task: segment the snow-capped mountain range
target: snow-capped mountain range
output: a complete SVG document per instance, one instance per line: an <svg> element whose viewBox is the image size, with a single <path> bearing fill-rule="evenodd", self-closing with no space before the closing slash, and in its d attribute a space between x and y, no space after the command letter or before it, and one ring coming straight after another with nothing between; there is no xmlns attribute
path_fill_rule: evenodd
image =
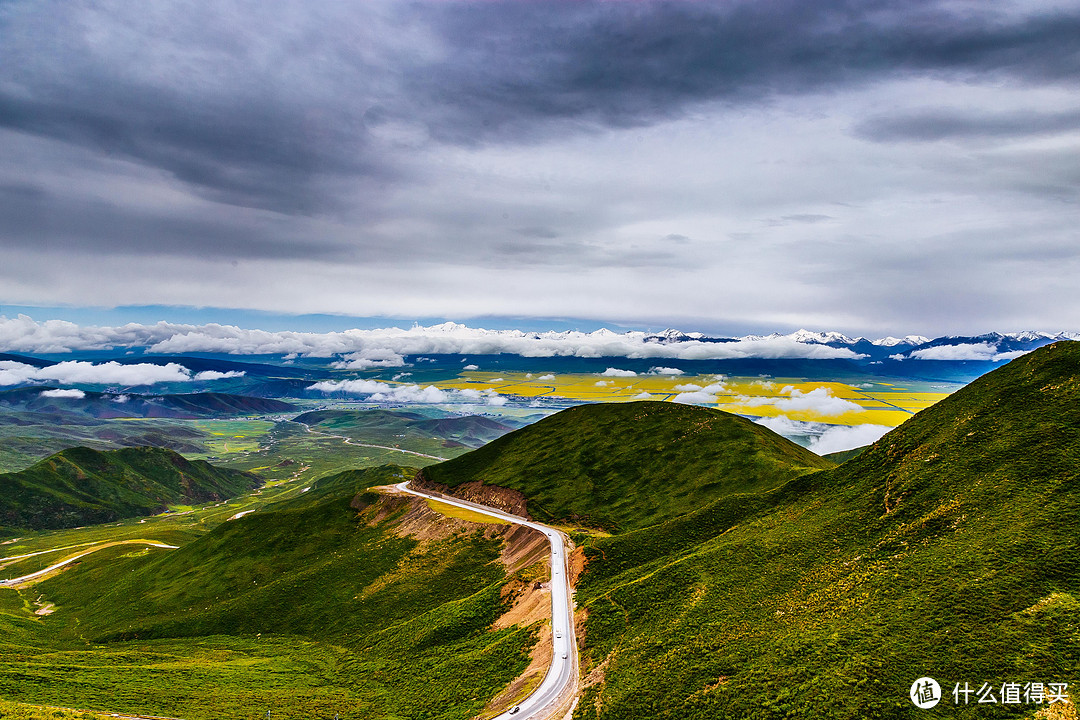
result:
<svg viewBox="0 0 1080 720"><path fill-rule="evenodd" d="M72 353L132 351L148 356L198 353L323 358L340 359L345 369L400 366L404 358L431 355L517 355L523 357L552 357L711 360L843 360L862 364L904 361L1004 361L1056 340L1080 340L1080 333L1031 331L931 338L919 335L870 339L833 332L801 331L737 337L712 337L702 333L669 329L659 332L597 330L592 332L560 331L489 330L451 322L405 328L353 329L337 332L266 331L219 324L190 325L163 322L112 327L85 326L54 320L39 322L23 314L14 318L0 317L0 353L48 354L61 357Z"/></svg>

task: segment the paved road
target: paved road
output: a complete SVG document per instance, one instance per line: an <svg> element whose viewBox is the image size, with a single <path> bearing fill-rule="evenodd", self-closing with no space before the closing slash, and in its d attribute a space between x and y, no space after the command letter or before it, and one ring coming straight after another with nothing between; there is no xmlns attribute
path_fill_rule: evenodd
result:
<svg viewBox="0 0 1080 720"><path fill-rule="evenodd" d="M481 505L445 496L428 494L408 488L408 481L395 486L401 491L478 512L540 531L548 538L551 548L551 578L552 620L554 647L553 661L540 687L526 699L519 703L517 712L507 711L492 720L519 720L547 718L575 690L578 673L576 638L573 631L573 619L569 581L567 575L567 547L565 538L558 530L515 515Z"/></svg>
<svg viewBox="0 0 1080 720"><path fill-rule="evenodd" d="M124 544L134 544L171 549L179 547L153 541L146 541L136 540L134 541L124 541L112 542L99 545L65 559L41 570L19 577L4 580L0 580L0 586L12 586L31 581L80 559L85 556L106 548ZM12 558L1 558L1 562ZM41 553L33 553L29 555L43 554Z"/></svg>
<svg viewBox="0 0 1080 720"><path fill-rule="evenodd" d="M447 458L432 455L400 448L367 443L357 442L346 436L333 434L314 430L307 424L294 421L290 421L303 426L308 433L322 435L328 437L342 439L344 444L354 445L352 446L375 448L423 457L441 461L447 460Z"/></svg>

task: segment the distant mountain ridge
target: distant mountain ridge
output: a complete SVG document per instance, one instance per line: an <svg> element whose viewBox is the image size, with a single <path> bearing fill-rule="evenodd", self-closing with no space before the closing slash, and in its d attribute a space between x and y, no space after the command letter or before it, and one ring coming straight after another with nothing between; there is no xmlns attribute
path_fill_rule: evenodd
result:
<svg viewBox="0 0 1080 720"><path fill-rule="evenodd" d="M86 447L76 447L59 452L20 472L0 474L0 525L34 529L56 529L108 522L124 518L161 512L171 504L190 504L230 498L259 486L262 481L254 474L216 467L204 461L190 461L169 449L144 447L100 452Z"/></svg>
<svg viewBox="0 0 1080 720"><path fill-rule="evenodd" d="M0 409L23 410L39 412L57 411L66 413L77 412L99 418L145 417L150 418L196 418L245 414L273 414L294 412L297 406L280 400L223 393L206 392L153 395L130 393L85 391L81 397L51 397L45 393L56 389L51 386L33 386L0 391Z"/></svg>
<svg viewBox="0 0 1080 720"><path fill-rule="evenodd" d="M943 336L932 338L921 335L907 335L902 338L888 336L872 340L860 336L853 338L839 332L831 331L819 332L802 329L787 334L749 335L738 337L712 337L696 332L687 333L674 329L668 329L659 333L650 333L645 336L645 341L663 344L691 342L731 343L784 340L807 345L822 345L837 348L849 348L858 353L867 355L869 359L880 359L899 353L933 347L953 345L993 345L999 352L1030 351L1047 344L1063 340L1080 340L1080 332L1065 332L1051 333L1036 331L1028 331L1008 333L991 332L973 336Z"/></svg>

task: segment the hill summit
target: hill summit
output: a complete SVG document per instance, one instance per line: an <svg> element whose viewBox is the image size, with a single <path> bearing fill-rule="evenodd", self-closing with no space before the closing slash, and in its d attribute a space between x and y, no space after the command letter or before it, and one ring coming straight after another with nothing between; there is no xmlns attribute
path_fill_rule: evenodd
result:
<svg viewBox="0 0 1080 720"><path fill-rule="evenodd" d="M690 405L647 401L618 404L593 404L570 408L500 438L479 449L446 462L424 468L417 480L453 487L472 481L518 490L528 498L528 511L539 519L578 523L618 533L653 524L690 511L721 496L771 489L805 472L834 467L833 463L744 418L718 410Z"/></svg>

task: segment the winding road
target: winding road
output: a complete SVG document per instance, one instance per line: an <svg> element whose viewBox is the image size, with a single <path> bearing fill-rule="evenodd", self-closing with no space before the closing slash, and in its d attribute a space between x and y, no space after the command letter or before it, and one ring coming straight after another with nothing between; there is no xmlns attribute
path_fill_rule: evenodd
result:
<svg viewBox="0 0 1080 720"><path fill-rule="evenodd" d="M68 557L63 560L38 571L19 577L0 580L0 586L8 587L18 585L35 580L97 551L119 545L131 544L170 549L177 549L178 546L166 544L154 541L136 540L109 542L97 545L80 553ZM57 548L55 549L9 558L0 558L0 563L7 561L46 553L68 548Z"/></svg>
<svg viewBox="0 0 1080 720"><path fill-rule="evenodd" d="M518 720L552 718L555 712L565 712L577 691L578 657L574 631L572 598L568 575L567 557L568 539L558 530L497 509L442 495L430 494L410 489L407 481L395 486L399 491L480 513L502 520L532 528L542 533L548 538L551 548L551 579L552 623L554 650L552 662L539 688L513 708L497 716L492 720Z"/></svg>
<svg viewBox="0 0 1080 720"><path fill-rule="evenodd" d="M320 435L327 437L342 439L344 444L360 447L374 448L422 457L440 461L448 460L448 458L441 457L401 448L374 444L357 442L346 436L333 434L314 430L307 424L293 420L289 421L303 426L308 433Z"/></svg>

